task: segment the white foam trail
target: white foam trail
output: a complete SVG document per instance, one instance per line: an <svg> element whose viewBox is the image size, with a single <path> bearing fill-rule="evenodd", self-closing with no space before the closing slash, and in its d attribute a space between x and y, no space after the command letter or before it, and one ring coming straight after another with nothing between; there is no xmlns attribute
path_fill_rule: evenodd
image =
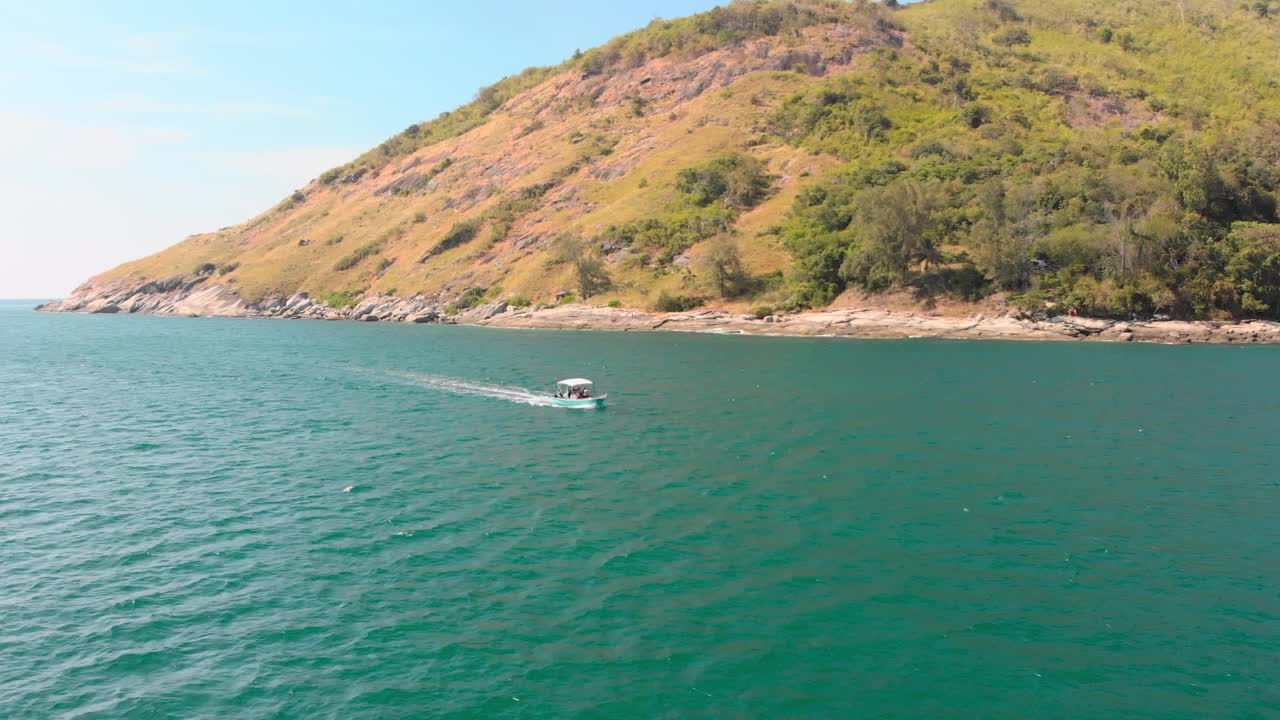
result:
<svg viewBox="0 0 1280 720"><path fill-rule="evenodd" d="M418 386L457 394L493 398L526 405L548 407L555 407L555 402L547 395L533 392L525 388L478 382L449 377L398 371L387 371L388 375L400 378Z"/></svg>

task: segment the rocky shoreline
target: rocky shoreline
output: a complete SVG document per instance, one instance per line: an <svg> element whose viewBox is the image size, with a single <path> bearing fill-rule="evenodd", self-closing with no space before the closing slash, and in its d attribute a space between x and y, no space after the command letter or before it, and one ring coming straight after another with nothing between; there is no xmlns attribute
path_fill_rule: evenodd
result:
<svg viewBox="0 0 1280 720"><path fill-rule="evenodd" d="M889 310L875 307L824 310L764 317L714 310L679 313L661 313L574 304L564 306L515 308L498 301L451 313L446 304L429 298L369 297L348 308L334 308L304 293L271 296L256 304L247 303L231 287L214 283L208 274L192 274L131 285L122 283L84 284L65 299L36 307L39 311L107 314L122 313L187 316L244 317L456 324L519 328L695 332L754 335L865 338L914 338L1064 340L1083 339L1120 342L1270 344L1280 343L1280 323L1258 320L1234 322L1155 320L1129 322L1065 316L1037 319L1010 312L1000 315L978 314L963 316Z"/></svg>

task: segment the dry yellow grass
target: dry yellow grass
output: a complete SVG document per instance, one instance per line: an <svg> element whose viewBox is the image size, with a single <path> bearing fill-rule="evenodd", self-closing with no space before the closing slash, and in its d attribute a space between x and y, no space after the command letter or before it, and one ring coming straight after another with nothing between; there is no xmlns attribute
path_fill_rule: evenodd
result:
<svg viewBox="0 0 1280 720"><path fill-rule="evenodd" d="M754 272L785 269L790 259L774 239L761 232L780 221L790 207L802 177L823 175L833 162L775 142L759 143L760 128L779 99L821 80L804 74L761 69L721 80L706 69L755 62L765 46L774 53L787 49L783 40L767 39L690 58L667 57L613 76L602 90L575 70L556 75L506 103L481 126L398 159L352 184L310 182L301 203L286 201L239 226L190 238L161 252L103 273L101 279L151 279L189 272L205 262L240 265L219 281L231 283L250 303L270 295L305 291L319 295L339 291L437 296L448 301L469 287L502 287L504 295L521 295L545 303L573 285L569 266L551 263L553 238L565 232L591 239L610 225L658 215L674 201L676 173L729 150L747 152L766 161L778 180L774 195L738 220L737 233L745 263ZM489 247L487 226L470 242L419 262L457 222L482 221L509 194L560 178L536 208L520 216L506 239ZM614 263L609 266L616 287L599 302L617 299L629 305L648 306L659 291L692 292L698 283L686 270L661 273ZM425 188L399 195L381 192L388 184L428 170L447 158L454 162ZM824 28L810 28L805 46L836 54L840 46L826 38ZM379 243L378 250L347 270L337 269L340 260L370 243ZM633 96L645 97L642 117L633 110ZM695 88L690 84L708 76L717 78L709 87ZM594 147L596 156L583 160L583 153ZM857 66L833 66L838 73Z"/></svg>

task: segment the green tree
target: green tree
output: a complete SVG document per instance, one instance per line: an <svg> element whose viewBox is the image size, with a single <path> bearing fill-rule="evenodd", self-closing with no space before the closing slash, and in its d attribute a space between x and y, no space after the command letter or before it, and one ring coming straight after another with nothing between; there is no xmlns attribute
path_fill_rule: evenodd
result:
<svg viewBox="0 0 1280 720"><path fill-rule="evenodd" d="M952 107L958 107L977 98L964 76L955 76L944 83L941 88L944 96L949 102Z"/></svg>
<svg viewBox="0 0 1280 720"><path fill-rule="evenodd" d="M1001 289L1011 290L1025 287L1029 279L1030 240L1010 211L1014 199L1009 197L1004 181L998 178L985 184L979 189L977 199L982 216L971 226L969 243L973 248L977 267Z"/></svg>
<svg viewBox="0 0 1280 720"><path fill-rule="evenodd" d="M579 289L581 296L585 299L607 291L612 287L612 279L604 263L600 258L593 256L584 256L575 262L575 272Z"/></svg>
<svg viewBox="0 0 1280 720"><path fill-rule="evenodd" d="M1184 209L1214 219L1230 216L1228 192L1220 174L1214 157L1203 148L1193 146L1181 141L1169 141L1165 146L1159 161L1160 170L1172 185L1175 196Z"/></svg>
<svg viewBox="0 0 1280 720"><path fill-rule="evenodd" d="M935 186L911 180L903 180L882 188L873 188L862 192L858 202L858 231L862 239L861 251L848 256L840 272L846 279L859 282L869 288L881 288L906 282L913 265L935 261L940 257L933 238L939 225L938 211L940 204L939 192Z"/></svg>
<svg viewBox="0 0 1280 720"><path fill-rule="evenodd" d="M861 132L866 142L870 142L884 138L886 132L892 128L892 123L882 110L877 106L867 103L859 103L854 106L850 119L850 124Z"/></svg>
<svg viewBox="0 0 1280 720"><path fill-rule="evenodd" d="M1264 225L1252 223L1238 223L1228 240L1238 248L1224 270L1238 295L1238 302L1241 309L1250 314L1272 317L1280 317L1280 225Z"/></svg>
<svg viewBox="0 0 1280 720"><path fill-rule="evenodd" d="M732 237L725 235L712 239L700 261L700 271L706 276L722 298L736 297L747 291L750 285L750 276L743 266L737 244Z"/></svg>
<svg viewBox="0 0 1280 720"><path fill-rule="evenodd" d="M1179 241L1182 235L1180 223L1183 213L1168 186L1163 180L1140 171L1136 173L1126 168L1113 168L1105 178L1102 191L1111 211L1106 218L1109 238L1103 269L1108 275L1127 281L1138 275L1163 269L1169 271L1176 269L1181 251Z"/></svg>
<svg viewBox="0 0 1280 720"><path fill-rule="evenodd" d="M580 296L585 299L609 290L612 286L612 279L603 260L597 256L577 237L570 235L564 235L557 242L557 248L563 260L572 264Z"/></svg>

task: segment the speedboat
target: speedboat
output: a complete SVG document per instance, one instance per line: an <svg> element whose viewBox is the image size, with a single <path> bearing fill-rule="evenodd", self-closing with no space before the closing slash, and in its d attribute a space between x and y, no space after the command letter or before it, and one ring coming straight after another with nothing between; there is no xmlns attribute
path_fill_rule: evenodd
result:
<svg viewBox="0 0 1280 720"><path fill-rule="evenodd" d="M577 409L601 409L605 407L606 394L598 395L593 394L594 383L590 380L579 378L558 381L556 392L552 399L555 404L559 406Z"/></svg>

